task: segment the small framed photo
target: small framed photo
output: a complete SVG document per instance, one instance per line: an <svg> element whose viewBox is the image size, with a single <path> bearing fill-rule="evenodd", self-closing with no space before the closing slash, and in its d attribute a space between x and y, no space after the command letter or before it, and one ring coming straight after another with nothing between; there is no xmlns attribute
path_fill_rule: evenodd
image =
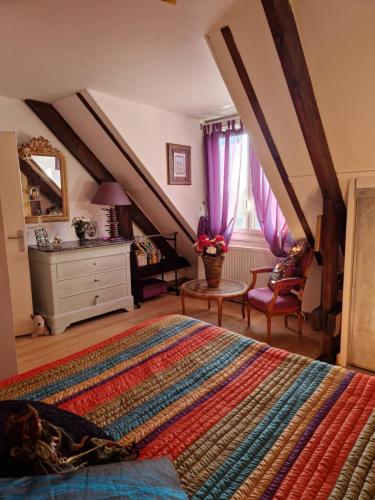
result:
<svg viewBox="0 0 375 500"><path fill-rule="evenodd" d="M35 229L35 234L37 246L41 248L49 247L51 245L50 244L47 231L43 228L37 228L39 229Z"/></svg>
<svg viewBox="0 0 375 500"><path fill-rule="evenodd" d="M191 185L191 147L182 145L167 143L168 174L168 184L173 185Z"/></svg>

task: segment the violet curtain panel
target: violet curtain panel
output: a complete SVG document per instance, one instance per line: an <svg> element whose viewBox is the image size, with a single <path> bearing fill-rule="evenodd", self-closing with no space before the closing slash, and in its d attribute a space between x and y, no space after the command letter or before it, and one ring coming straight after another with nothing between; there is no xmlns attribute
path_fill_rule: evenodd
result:
<svg viewBox="0 0 375 500"><path fill-rule="evenodd" d="M288 250L293 243L293 239L284 216L256 155L252 147L250 147L250 163L252 188L257 216L261 229L268 243L273 254L278 257L285 256Z"/></svg>
<svg viewBox="0 0 375 500"><path fill-rule="evenodd" d="M206 232L209 236L223 235L228 242L232 234L235 222L239 189L240 169L246 167L241 165L243 140L247 140L243 133L243 127L235 129L235 120L227 123L225 130L222 123L204 126L204 143L205 165L207 210L207 217L200 220L198 233Z"/></svg>

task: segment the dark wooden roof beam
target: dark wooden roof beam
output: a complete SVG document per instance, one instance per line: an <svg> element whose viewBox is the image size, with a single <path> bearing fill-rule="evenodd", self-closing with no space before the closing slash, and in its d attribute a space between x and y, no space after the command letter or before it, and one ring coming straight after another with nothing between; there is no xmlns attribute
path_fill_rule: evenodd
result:
<svg viewBox="0 0 375 500"><path fill-rule="evenodd" d="M322 195L324 199L330 199L333 203L338 217L337 222L339 226L339 240L342 251L344 252L345 242L346 207L343 198L332 159L308 69L293 12L289 0L262 0L263 7L275 45L299 122Z"/></svg>

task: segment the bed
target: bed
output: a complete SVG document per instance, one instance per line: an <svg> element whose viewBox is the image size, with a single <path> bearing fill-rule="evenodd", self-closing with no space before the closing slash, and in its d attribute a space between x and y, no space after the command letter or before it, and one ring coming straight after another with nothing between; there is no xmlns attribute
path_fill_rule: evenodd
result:
<svg viewBox="0 0 375 500"><path fill-rule="evenodd" d="M191 498L209 499L328 498L375 498L375 378L316 361L278 349L192 318L176 315L170 315L142 323L116 336L68 357L1 382L0 399L22 399L41 400L85 417L103 428L107 433L124 442L136 441L141 459L170 455L179 474L182 486Z"/></svg>

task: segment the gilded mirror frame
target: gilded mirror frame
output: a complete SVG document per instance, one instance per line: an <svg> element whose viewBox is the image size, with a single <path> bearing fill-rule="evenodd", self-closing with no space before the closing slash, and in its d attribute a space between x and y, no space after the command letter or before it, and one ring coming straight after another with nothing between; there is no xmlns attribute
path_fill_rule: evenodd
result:
<svg viewBox="0 0 375 500"><path fill-rule="evenodd" d="M18 153L20 164L20 169L22 173L21 162L26 162L30 167L36 163L32 160L32 155L41 156L53 156L58 158L60 163L61 196L62 214L46 215L25 215L25 222L28 223L54 222L70 220L69 219L68 191L67 186L66 163L64 155L57 149L53 147L47 139L43 137L35 137L27 143L18 146Z"/></svg>

